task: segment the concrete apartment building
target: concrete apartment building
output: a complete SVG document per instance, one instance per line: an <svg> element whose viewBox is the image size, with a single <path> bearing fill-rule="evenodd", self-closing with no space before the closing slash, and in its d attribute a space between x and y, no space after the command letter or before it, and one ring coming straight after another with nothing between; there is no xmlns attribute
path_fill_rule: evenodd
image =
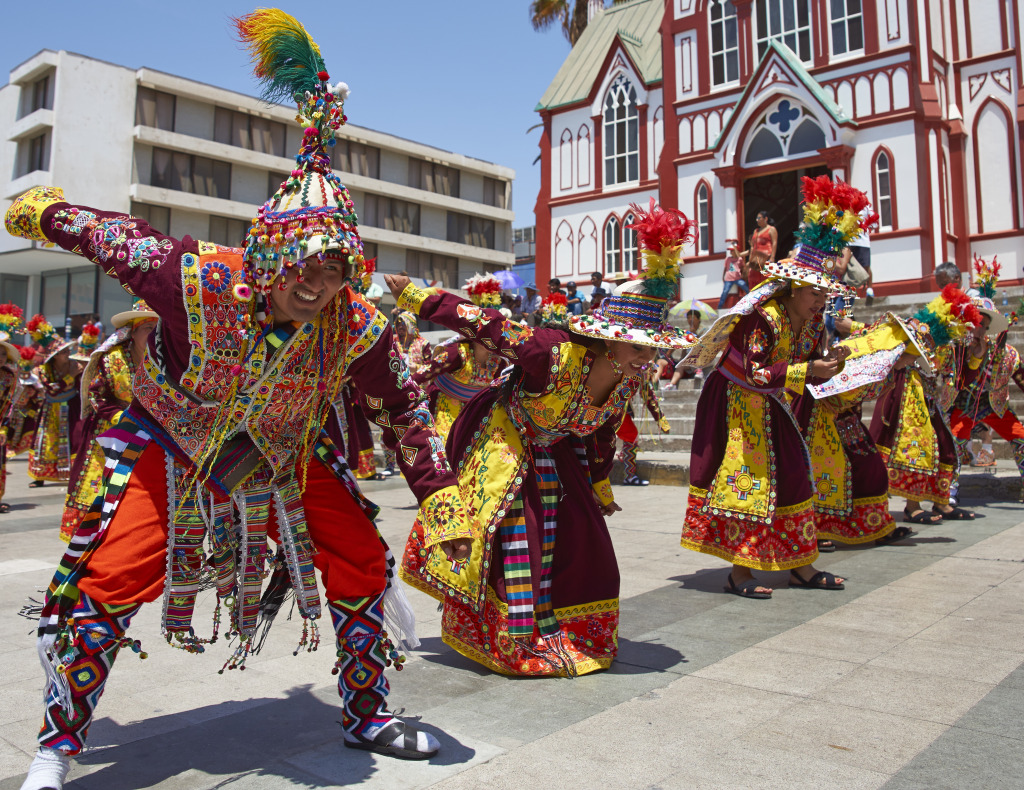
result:
<svg viewBox="0 0 1024 790"><path fill-rule="evenodd" d="M43 50L11 71L8 84L0 89L0 211L26 189L39 185L61 186L71 202L128 212L146 219L154 228L179 238L185 235L235 247L242 241L257 207L269 197L292 168L301 135L293 107L267 105L256 98L146 68L130 69L68 52ZM513 266L511 192L514 170L350 124L340 129L333 165L355 201L367 257L378 257L378 272L401 272L456 288L470 275ZM30 314L39 311L56 323L96 311L105 320L131 302L115 281L74 255L0 233L0 302L14 301Z"/></svg>

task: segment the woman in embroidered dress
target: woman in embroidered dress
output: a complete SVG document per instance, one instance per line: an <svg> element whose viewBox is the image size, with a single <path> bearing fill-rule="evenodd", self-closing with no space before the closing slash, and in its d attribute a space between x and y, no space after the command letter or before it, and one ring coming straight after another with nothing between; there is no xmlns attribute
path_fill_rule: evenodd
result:
<svg viewBox="0 0 1024 790"><path fill-rule="evenodd" d="M935 349L915 365L895 372L890 385L877 400L871 425L871 434L888 469L889 495L906 497L904 520L912 524L936 524L944 518L971 520L974 516L973 512L950 505L951 492L959 465L956 444L947 413L957 393L956 352L969 327L983 324L982 316L975 310L957 310L963 319L955 321L949 306L967 300L967 296L950 284L941 295L903 324ZM889 541L901 540L913 534L912 527L899 526L888 537ZM925 500L933 502L932 512L926 512L920 503Z"/></svg>
<svg viewBox="0 0 1024 790"><path fill-rule="evenodd" d="M19 388L18 364L20 360L19 350L8 341L10 335L19 328L24 311L12 304L2 304L0 308L0 380L0 513L7 513L11 507L2 501L6 488L8 450L7 445L9 434L13 403Z"/></svg>
<svg viewBox="0 0 1024 790"><path fill-rule="evenodd" d="M386 277L401 306L496 349L513 363L508 377L475 397L460 413L448 441L470 512L475 515L474 539L451 557L433 547L434 539L416 522L403 559L403 578L443 602L442 629L444 641L464 655L496 671L512 675L578 675L609 667L616 656L619 580L614 551L604 518L621 509L614 502L607 476L612 466L614 435L630 398L636 393L657 347L686 348L696 339L665 324L666 296L675 290L680 246L691 237L691 223L679 214L653 208L649 215L634 207L640 244L649 253L647 277L619 287L594 316L569 316L569 331L543 327L533 329L505 320L498 311L481 308L451 294L417 289L406 278Z"/></svg>
<svg viewBox="0 0 1024 790"><path fill-rule="evenodd" d="M773 590L755 580L752 570L790 570L790 586L835 590L843 589L843 579L812 566L818 555L811 472L807 449L790 406L793 400L803 395L806 385L825 382L841 370L846 350L824 352L824 308L829 294L846 292L831 273L846 238L859 232L859 209L868 202L862 192L827 179L803 179L805 228L797 258L765 266L772 280L758 287L711 327L684 361L702 367L724 350L717 368L707 377L698 402L691 456L689 500L681 541L684 547L725 559L733 563L725 590L747 598L770 598Z"/></svg>
<svg viewBox="0 0 1024 790"><path fill-rule="evenodd" d="M428 364L414 374L413 379L423 387L429 399L438 433L446 442L452 426L465 404L494 381L508 363L500 356L481 344L468 341L458 336L434 347ZM499 309L501 304L501 284L493 274L482 276L476 275L468 280L464 286L474 305Z"/></svg>
<svg viewBox="0 0 1024 790"><path fill-rule="evenodd" d="M19 381L8 425L7 454L8 458L27 452L33 447L39 420L39 413L44 401L43 387L35 373L35 369L43 360L42 356L32 345L20 347L18 363Z"/></svg>
<svg viewBox="0 0 1024 790"><path fill-rule="evenodd" d="M75 435L81 415L79 383L83 365L71 358L72 342L62 340L42 315L36 315L28 323L26 327L35 342L43 347L44 361L35 371L45 392L34 447L29 456L28 473L33 479L32 487L42 486L45 481L65 482L69 479Z"/></svg>
<svg viewBox="0 0 1024 790"><path fill-rule="evenodd" d="M157 315L140 300L136 300L132 310L117 313L111 320L115 331L97 348L94 340L90 349L90 337L98 338L98 332L86 331L95 325L86 324L79 339L78 357L87 363L81 380L82 418L61 526L61 539L68 543L99 492L104 463L103 449L95 440L112 426L119 415L131 402L134 373L145 355L149 335L156 326Z"/></svg>

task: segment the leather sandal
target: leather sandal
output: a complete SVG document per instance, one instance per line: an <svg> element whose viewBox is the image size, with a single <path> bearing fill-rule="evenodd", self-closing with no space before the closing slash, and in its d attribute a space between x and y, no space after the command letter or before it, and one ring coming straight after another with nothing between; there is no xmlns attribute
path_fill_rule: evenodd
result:
<svg viewBox="0 0 1024 790"><path fill-rule="evenodd" d="M757 588L763 586L754 578L749 579L737 586L732 578L731 572L728 577L728 584L724 589L725 591L745 598L760 599L770 599L773 593L758 591Z"/></svg>
<svg viewBox="0 0 1024 790"><path fill-rule="evenodd" d="M897 526L893 531L886 535L876 539L876 543L880 545L884 545L900 541L910 537L916 533L911 528L904 526Z"/></svg>
<svg viewBox="0 0 1024 790"><path fill-rule="evenodd" d="M438 753L439 746L430 746L428 733L396 719L384 726L371 738L352 733L346 733L344 743L346 747L409 760L418 760L427 759ZM394 742L401 737L397 744Z"/></svg>
<svg viewBox="0 0 1024 790"><path fill-rule="evenodd" d="M826 571L820 571L807 580L802 579L795 570L791 570L789 587L794 587L808 589L835 590L841 590L845 589L845 585L837 580L836 576Z"/></svg>
<svg viewBox="0 0 1024 790"><path fill-rule="evenodd" d="M962 520L975 520L976 514L972 511L955 506L950 510L945 512L937 508L933 508L932 513L939 516L943 520L955 521Z"/></svg>

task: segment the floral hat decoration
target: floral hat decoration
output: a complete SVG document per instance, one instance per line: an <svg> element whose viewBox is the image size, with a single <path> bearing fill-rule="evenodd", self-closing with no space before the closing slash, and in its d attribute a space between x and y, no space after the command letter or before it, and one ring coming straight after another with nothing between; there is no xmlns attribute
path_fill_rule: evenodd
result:
<svg viewBox="0 0 1024 790"><path fill-rule="evenodd" d="M30 345L20 346L18 363L20 371L25 375L29 375L35 366L34 361L38 352L33 346Z"/></svg>
<svg viewBox="0 0 1024 790"><path fill-rule="evenodd" d="M72 358L82 361L89 361L92 354L99 345L100 332L98 327L91 321L83 325L77 343L77 348Z"/></svg>
<svg viewBox="0 0 1024 790"><path fill-rule="evenodd" d="M20 358L18 348L9 342L10 337L18 330L24 313L22 309L13 303L0 304L0 344L6 349L8 361L17 362Z"/></svg>
<svg viewBox="0 0 1024 790"><path fill-rule="evenodd" d="M697 336L667 324L668 300L676 295L680 273L680 254L683 246L696 239L696 224L677 209L663 209L651 198L649 211L645 211L634 203L630 207L638 220L627 227L636 231L645 264L637 279L620 284L590 315L569 317L569 331L588 336L663 348L688 349L696 342Z"/></svg>
<svg viewBox="0 0 1024 790"><path fill-rule="evenodd" d="M775 278L826 289L835 295L850 295L854 291L841 283L836 275L836 260L848 244L878 220L878 214L872 213L862 218L861 212L870 205L865 193L844 182L823 175L816 178L802 177L803 211L803 225L796 233L799 247L794 257L764 264L764 273L770 278Z"/></svg>
<svg viewBox="0 0 1024 790"><path fill-rule="evenodd" d="M561 292L549 295L543 299L540 308L541 315L542 319L545 324L558 325L564 326L568 315L568 303L567 296Z"/></svg>
<svg viewBox="0 0 1024 790"><path fill-rule="evenodd" d="M481 275L477 274L467 280L464 286L472 302L478 306L496 308L501 305L501 282L492 274Z"/></svg>
<svg viewBox="0 0 1024 790"><path fill-rule="evenodd" d="M913 349L923 358L927 373L932 368L941 367L938 357L954 342L965 337L971 329L981 324L982 317L972 298L953 284L948 284L938 296L921 308L909 319L896 319L911 341Z"/></svg>
<svg viewBox="0 0 1024 790"><path fill-rule="evenodd" d="M55 332L54 328L42 314L35 314L26 325L26 329L35 343L39 345L44 358L43 364L50 361L57 353L73 345L73 341L66 341Z"/></svg>
<svg viewBox="0 0 1024 790"><path fill-rule="evenodd" d="M140 321L148 319L158 319L158 314L150 308L148 304L141 297L135 296L130 310L120 312L112 316L111 323L115 329L119 329L129 324L134 321Z"/></svg>
<svg viewBox="0 0 1024 790"><path fill-rule="evenodd" d="M996 308L995 301L1001 268L995 255L990 262L975 253L973 262L974 278L974 287L978 290L980 295L972 300L980 313L990 318L989 333L1000 334L1009 328L1009 320Z"/></svg>
<svg viewBox="0 0 1024 790"><path fill-rule="evenodd" d="M300 280L305 258L316 253L322 262L329 251L353 267L352 280L361 280L366 264L351 195L331 169L330 149L336 144L335 133L345 123L344 104L350 91L343 81L332 85L318 45L294 17L278 9L259 9L234 21L239 38L250 52L256 76L262 84L262 98L268 102L294 101L297 107L296 121L304 127L302 143L293 170L269 200L259 209L243 247L248 282L235 286L235 297L243 301L251 297L250 285L258 293L267 294L279 276L292 267L298 268Z"/></svg>

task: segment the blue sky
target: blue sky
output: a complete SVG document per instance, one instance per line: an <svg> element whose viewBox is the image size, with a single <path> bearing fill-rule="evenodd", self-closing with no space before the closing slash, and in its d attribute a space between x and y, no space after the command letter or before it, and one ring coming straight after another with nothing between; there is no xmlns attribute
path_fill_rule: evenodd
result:
<svg viewBox="0 0 1024 790"><path fill-rule="evenodd" d="M346 107L349 122L515 168L517 174L513 197L516 227L533 224L533 209L539 184L539 165L532 164L538 152L539 130L526 131L540 120L533 109L570 49L559 28L539 33L530 26L527 0L446 0L440 3L395 0L298 2L282 0L275 4L300 19L320 45L333 81L345 80L353 90ZM109 0L93 6L67 0L52 0L48 4L14 3L4 10L5 33L0 64L3 74L41 49L64 49L133 68L146 66L249 94L256 93L246 54L234 42L228 19L272 2L221 0Z"/></svg>

